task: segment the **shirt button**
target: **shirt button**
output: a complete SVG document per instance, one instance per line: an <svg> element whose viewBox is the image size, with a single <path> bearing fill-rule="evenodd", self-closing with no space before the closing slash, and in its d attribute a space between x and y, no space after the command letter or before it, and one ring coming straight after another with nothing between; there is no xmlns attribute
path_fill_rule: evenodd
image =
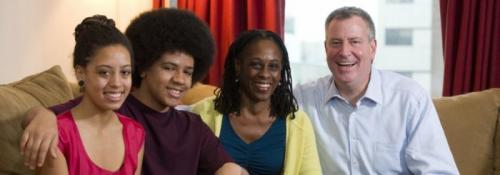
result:
<svg viewBox="0 0 500 175"><path fill-rule="evenodd" d="M352 162L353 166L357 167L358 165L358 161L357 160L353 160Z"/></svg>

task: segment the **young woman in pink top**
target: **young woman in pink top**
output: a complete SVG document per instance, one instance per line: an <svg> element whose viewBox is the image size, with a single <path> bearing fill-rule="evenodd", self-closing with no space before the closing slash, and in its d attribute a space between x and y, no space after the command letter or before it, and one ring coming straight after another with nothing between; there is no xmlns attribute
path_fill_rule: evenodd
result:
<svg viewBox="0 0 500 175"><path fill-rule="evenodd" d="M131 119L113 111L120 107L129 93L131 86L132 58L132 50L129 41L115 26L113 20L101 15L96 15L85 19L76 28L74 33L76 42L73 55L74 61L73 65L75 69L77 79L83 95L81 103L69 110L58 115L57 121L59 133L58 149L56 158L47 158L48 163L37 170L37 174L91 174L95 175L114 174L121 175L140 174L141 170L145 136L142 126Z"/></svg>

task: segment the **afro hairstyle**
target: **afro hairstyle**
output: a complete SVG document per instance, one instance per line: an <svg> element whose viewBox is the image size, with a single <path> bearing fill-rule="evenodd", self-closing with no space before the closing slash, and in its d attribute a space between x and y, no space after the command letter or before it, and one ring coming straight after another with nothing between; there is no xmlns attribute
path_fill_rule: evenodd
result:
<svg viewBox="0 0 500 175"><path fill-rule="evenodd" d="M194 61L194 69L192 79L193 84L201 80L207 73L212 63L215 50L215 43L208 26L191 12L177 9L164 8L143 13L134 19L128 27L125 33L131 42L135 56L135 70L133 73L133 87L140 87L142 79L140 74L150 68L163 54L168 53L182 52L193 57Z"/></svg>

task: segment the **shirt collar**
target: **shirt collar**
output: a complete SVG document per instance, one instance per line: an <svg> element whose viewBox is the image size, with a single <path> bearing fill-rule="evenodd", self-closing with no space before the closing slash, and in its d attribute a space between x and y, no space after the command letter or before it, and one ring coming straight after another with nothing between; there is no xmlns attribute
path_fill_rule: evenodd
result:
<svg viewBox="0 0 500 175"><path fill-rule="evenodd" d="M372 66L372 70L370 74L370 79L368 85L368 87L365 93L366 94L362 96L360 100L361 101L366 98L376 103L380 103L382 99L382 85L379 73L379 71ZM334 82L334 76L330 76L332 77L329 80L329 85L327 89L325 101L325 103L335 98L338 98L344 100L344 99L340 94Z"/></svg>
<svg viewBox="0 0 500 175"><path fill-rule="evenodd" d="M372 70L370 74L370 78L367 89L364 96L360 99L366 98L371 100L375 102L376 103L381 103L382 99L382 84L380 76L379 71L372 66Z"/></svg>
<svg viewBox="0 0 500 175"><path fill-rule="evenodd" d="M330 76L330 78L328 84L327 90L325 98L325 103L327 103L331 100L335 98L343 99L338 91L334 82L334 76Z"/></svg>

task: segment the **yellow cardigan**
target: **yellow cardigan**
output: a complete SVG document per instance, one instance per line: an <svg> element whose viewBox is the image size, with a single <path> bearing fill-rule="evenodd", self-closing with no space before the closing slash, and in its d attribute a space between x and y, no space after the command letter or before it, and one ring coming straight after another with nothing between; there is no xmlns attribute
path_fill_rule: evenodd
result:
<svg viewBox="0 0 500 175"><path fill-rule="evenodd" d="M318 175L322 174L318 155L316 145L314 133L311 123L307 115L301 111L295 112L295 119L291 119L287 115L286 126L286 142L284 166L284 175ZM199 114L204 122L207 124L217 137L219 138L222 124L222 114L215 110L213 101L214 97L208 97L201 101L192 105L192 111Z"/></svg>

